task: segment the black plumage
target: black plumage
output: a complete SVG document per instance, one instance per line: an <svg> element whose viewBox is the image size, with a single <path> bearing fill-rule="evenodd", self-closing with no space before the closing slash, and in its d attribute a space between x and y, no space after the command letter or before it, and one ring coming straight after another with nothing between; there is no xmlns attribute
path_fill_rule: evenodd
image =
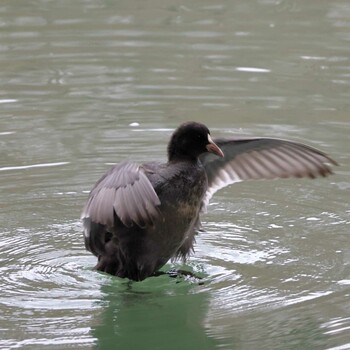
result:
<svg viewBox="0 0 350 350"><path fill-rule="evenodd" d="M335 161L319 150L299 143L279 139L265 138L245 138L211 139L209 129L204 125L193 121L180 125L173 134L168 145L168 161L164 163L151 162L142 164L126 161L112 167L94 186L82 213L85 243L86 248L98 257L97 270L139 281L155 273L171 258L186 258L193 249L195 233L200 224L199 216L212 196L217 190L234 182L253 179L268 179L294 177L323 177L332 173L330 165L336 165Z"/></svg>

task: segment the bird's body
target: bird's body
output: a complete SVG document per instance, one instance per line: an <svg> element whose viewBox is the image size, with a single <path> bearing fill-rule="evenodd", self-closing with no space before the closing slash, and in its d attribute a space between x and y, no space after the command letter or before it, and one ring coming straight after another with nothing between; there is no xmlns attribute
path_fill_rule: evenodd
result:
<svg viewBox="0 0 350 350"><path fill-rule="evenodd" d="M207 178L203 167L199 162L191 164L180 162L174 165L170 164L147 163L142 165L131 163L124 163L124 166L135 165L139 171L144 172L147 178L152 185L159 199L158 213L153 223L139 226L133 223L131 227L125 226L115 214L113 224L107 226L99 225L97 231L90 231L86 243L89 250L97 245L88 240L92 237L101 241L98 245L103 248L95 254L100 258L96 269L123 277L127 277L134 280L141 280L155 272L174 256L186 257L191 251L194 238L196 221L198 217L200 205L207 185ZM91 218L84 218L85 224Z"/></svg>
<svg viewBox="0 0 350 350"><path fill-rule="evenodd" d="M257 179L283 177L325 176L332 172L325 162L336 164L333 160L321 152L307 146L283 140L255 138L249 139L222 139L215 142L210 138L209 130L202 124L192 122L183 124L175 131L168 145L168 163L148 163L140 164L129 161L118 164L108 171L96 184L92 190L82 215L86 248L98 257L97 270L139 281L155 273L171 258L186 258L193 249L195 233L200 224L199 214L215 191L233 182L249 179Z"/></svg>

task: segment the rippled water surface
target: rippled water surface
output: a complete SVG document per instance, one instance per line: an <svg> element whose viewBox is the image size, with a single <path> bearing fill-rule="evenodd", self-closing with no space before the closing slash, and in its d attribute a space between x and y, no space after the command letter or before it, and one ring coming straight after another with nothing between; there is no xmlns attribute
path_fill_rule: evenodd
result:
<svg viewBox="0 0 350 350"><path fill-rule="evenodd" d="M350 58L350 6L348 1L186 1L114 1L82 0L78 1L19 0L0 3L0 177L1 181L0 286L0 348L190 349L350 349L350 263L349 208ZM79 219L82 206L93 183L112 164L126 158L138 160L165 159L166 143L173 129L181 122L190 119L201 121L209 125L213 136L239 134L281 137L304 142L324 150L341 164L334 176L324 179L240 183L218 192L202 220L206 231L197 238L196 253L184 266L169 263L166 268L179 267L191 270L204 277L204 282L158 277L131 284L126 281L92 271L96 259L84 249Z"/></svg>

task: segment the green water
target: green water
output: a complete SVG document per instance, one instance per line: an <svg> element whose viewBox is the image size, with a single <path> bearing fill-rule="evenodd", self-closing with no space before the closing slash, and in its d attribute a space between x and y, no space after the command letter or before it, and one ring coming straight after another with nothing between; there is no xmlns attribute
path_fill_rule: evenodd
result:
<svg viewBox="0 0 350 350"><path fill-rule="evenodd" d="M195 1L82 1L13 0L0 3L0 178L1 184L0 215L0 349L185 349L350 349L349 160L350 102L350 6L347 1ZM210 127L213 136L240 134L281 137L308 143L328 153L341 164L334 176L325 179L238 183L217 193L203 218L205 232L197 237L196 252L186 264L170 263L164 268L185 268L203 276L203 285L192 279L175 279L164 276L133 283L91 271L97 260L84 249L79 215L92 185L112 164L126 158L145 161L165 159L166 144L173 129L184 120L202 121Z"/></svg>

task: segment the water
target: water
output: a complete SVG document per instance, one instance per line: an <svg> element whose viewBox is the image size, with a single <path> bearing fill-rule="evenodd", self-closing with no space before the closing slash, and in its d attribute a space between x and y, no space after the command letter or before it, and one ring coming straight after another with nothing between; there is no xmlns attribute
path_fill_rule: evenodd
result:
<svg viewBox="0 0 350 350"><path fill-rule="evenodd" d="M0 6L0 139L1 217L0 254L0 348L7 349L117 348L123 349L350 349L350 302L349 207L350 53L349 4L346 0L309 2L295 1L170 2L104 1L93 0L71 1L4 1ZM240 183L217 193L203 219L206 232L197 237L196 253L184 267L204 276L203 286L192 280L177 280L163 276L130 285L127 281L91 271L96 259L84 250L79 216L89 190L100 175L112 164L126 158L138 160L164 159L166 143L173 129L181 122L190 119L206 122L214 135L244 134L282 137L305 142L329 152L341 165L334 176L324 179ZM167 268L184 266L169 263Z"/></svg>

